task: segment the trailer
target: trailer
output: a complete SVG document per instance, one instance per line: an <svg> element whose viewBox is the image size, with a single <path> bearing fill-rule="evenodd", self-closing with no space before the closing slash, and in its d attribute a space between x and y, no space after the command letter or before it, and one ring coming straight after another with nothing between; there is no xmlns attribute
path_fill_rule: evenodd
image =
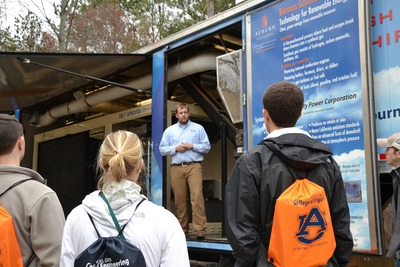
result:
<svg viewBox="0 0 400 267"><path fill-rule="evenodd" d="M341 169L349 203L355 255L362 255L362 261L375 256L383 259L388 230L384 225L390 218L383 216L392 194L388 173L391 169L384 161L383 151L376 146L376 138L384 138L399 130L400 110L396 101L400 63L398 52L400 33L398 28L400 6L396 1L348 0L289 0L271 1L254 0L243 2L226 11L128 55L7 53L0 53L0 111L15 113L26 129L27 151L23 164L36 170L46 178L48 185L57 192L66 214L81 201L86 194L94 190L96 179L93 164L99 144L108 133L122 128L139 134L145 149L146 172L142 172L139 180L144 194L153 202L175 212L169 176L170 158L160 156L159 145L163 131L176 121L174 110L177 103L188 103L191 114L191 119L203 125L210 139L211 149L203 163L203 188L208 222L206 239L202 241L195 240L192 226L187 243L191 259L218 262L222 265L232 263L231 248L225 236L224 221L224 188L236 159L267 136L262 114L262 94L270 84L283 80L294 82L300 86L306 96L302 116L296 126L309 132L311 136L329 145Z"/></svg>

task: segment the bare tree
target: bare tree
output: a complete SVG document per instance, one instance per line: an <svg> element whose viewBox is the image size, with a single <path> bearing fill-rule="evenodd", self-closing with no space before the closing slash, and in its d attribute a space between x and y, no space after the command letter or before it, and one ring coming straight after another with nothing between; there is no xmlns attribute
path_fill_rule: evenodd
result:
<svg viewBox="0 0 400 267"><path fill-rule="evenodd" d="M15 51L16 47L14 44L14 41L10 33L10 28L7 24L7 13L8 15L7 9L6 0L0 0L0 51Z"/></svg>
<svg viewBox="0 0 400 267"><path fill-rule="evenodd" d="M74 18L75 18L78 7L78 4L81 2L78 0L62 0L61 2L59 15L60 21L59 28L57 29L55 26L55 31L57 32L58 29L58 35L57 36L59 41L60 47L60 52L66 52L67 50L69 39L70 33Z"/></svg>
<svg viewBox="0 0 400 267"><path fill-rule="evenodd" d="M213 16L214 14L214 0L206 0L207 2L206 6L207 8L207 17L209 18Z"/></svg>
<svg viewBox="0 0 400 267"><path fill-rule="evenodd" d="M2 30L6 28L7 15L7 11L6 0L0 0L0 30Z"/></svg>
<svg viewBox="0 0 400 267"><path fill-rule="evenodd" d="M68 45L72 22L80 5L82 4L82 0L58 0L58 3L53 0L18 0L21 5L29 12L33 14L38 18L46 25L47 25L53 35L55 36L58 41L58 46L59 52L66 52ZM50 12L48 6L52 6L52 10ZM56 18L60 19L57 23Z"/></svg>
<svg viewBox="0 0 400 267"><path fill-rule="evenodd" d="M71 28L69 49L76 51L88 53L129 53L139 48L138 41L139 37L134 26L134 18L125 12L115 4L111 3L107 3L99 6L91 6L77 16L74 20Z"/></svg>

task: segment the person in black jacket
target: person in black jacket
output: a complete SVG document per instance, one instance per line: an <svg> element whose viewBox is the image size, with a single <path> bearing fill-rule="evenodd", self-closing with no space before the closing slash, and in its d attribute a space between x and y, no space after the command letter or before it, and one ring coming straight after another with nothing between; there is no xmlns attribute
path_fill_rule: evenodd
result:
<svg viewBox="0 0 400 267"><path fill-rule="evenodd" d="M295 180L293 173L301 177L305 177L324 188L329 205L336 242L336 248L327 266L346 266L350 261L353 245L353 241L350 229L350 216L343 181L339 167L332 157L332 151L328 146L310 137L308 133L294 126L300 117L304 101L304 94L298 86L290 82L279 82L270 86L263 95L263 114L266 128L269 134L266 138L277 144L282 153L299 165L299 169L291 168L284 162L262 142L241 156L236 162L226 186L225 197L225 210L226 234L232 248L236 267L265 266L275 266L268 261L268 250L276 200Z"/></svg>
<svg viewBox="0 0 400 267"><path fill-rule="evenodd" d="M385 139L377 139L377 144L382 147L386 148L384 154L386 154L386 162L395 168L390 172L393 182L393 193L391 215L391 226L392 234L390 242L388 248L387 257L393 258L395 263L395 267L400 267L400 210L399 206L400 196L399 192L400 174L400 133L396 133Z"/></svg>

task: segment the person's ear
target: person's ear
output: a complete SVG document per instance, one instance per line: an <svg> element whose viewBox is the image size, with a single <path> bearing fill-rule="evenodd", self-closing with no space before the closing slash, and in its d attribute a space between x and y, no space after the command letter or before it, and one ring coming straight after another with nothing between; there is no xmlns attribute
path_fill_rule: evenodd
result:
<svg viewBox="0 0 400 267"><path fill-rule="evenodd" d="M141 159L136 168L137 173L140 173L144 163L143 159Z"/></svg>
<svg viewBox="0 0 400 267"><path fill-rule="evenodd" d="M270 133L271 129L270 127L271 125L272 120L267 110L265 109L263 109L264 124L268 133Z"/></svg>
<svg viewBox="0 0 400 267"><path fill-rule="evenodd" d="M25 146L25 141L24 136L20 136L22 137L19 137L17 143L19 151L20 150L24 150Z"/></svg>
<svg viewBox="0 0 400 267"><path fill-rule="evenodd" d="M302 114L302 112L301 112L298 118L299 120L301 118Z"/></svg>
<svg viewBox="0 0 400 267"><path fill-rule="evenodd" d="M20 156L19 157L20 161L22 160L25 154L25 141L24 136L20 136L22 137L19 137L17 141L16 146L18 150L17 150Z"/></svg>
<svg viewBox="0 0 400 267"><path fill-rule="evenodd" d="M101 158L100 160L100 166L103 171L103 172L107 172L107 170L104 166L103 164L103 160Z"/></svg>
<svg viewBox="0 0 400 267"><path fill-rule="evenodd" d="M263 116L266 123L268 120L270 120L270 117L268 111L265 109L263 109Z"/></svg>

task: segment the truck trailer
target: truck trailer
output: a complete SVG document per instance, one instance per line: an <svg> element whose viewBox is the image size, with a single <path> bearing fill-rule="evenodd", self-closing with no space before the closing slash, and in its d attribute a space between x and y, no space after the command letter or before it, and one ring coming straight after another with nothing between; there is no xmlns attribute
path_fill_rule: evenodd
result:
<svg viewBox="0 0 400 267"><path fill-rule="evenodd" d="M176 122L174 111L177 103L185 103L189 105L192 120L204 126L211 144L211 151L206 155L203 164L203 190L208 221L206 240L196 240L192 226L187 244L192 261L200 260L223 263L233 261L231 248L225 236L224 221L224 188L236 159L267 136L262 113L262 95L271 83L284 80L296 83L304 91L305 99L302 115L296 126L309 132L311 136L330 146L341 169L350 210L355 259L363 266L378 259L384 265L385 245L390 237L390 216L387 212L392 194L390 172L391 168L386 164L382 148L377 147L375 138L385 138L400 130L400 109L396 101L399 92L400 58L398 51L400 34L399 21L400 3L388 0L290 0L272 1L251 0L241 2L230 9L128 55L104 54L0 53L0 111L15 114L24 126L27 146L27 153L22 164L38 171L58 194L66 215L81 202L84 196L95 189L96 177L94 166L98 146L107 134L113 131L123 129L137 133L142 140L145 151L146 171L141 173L140 182L143 193L153 202L174 212L174 199L170 183L170 158L160 156L159 145L164 129Z"/></svg>

